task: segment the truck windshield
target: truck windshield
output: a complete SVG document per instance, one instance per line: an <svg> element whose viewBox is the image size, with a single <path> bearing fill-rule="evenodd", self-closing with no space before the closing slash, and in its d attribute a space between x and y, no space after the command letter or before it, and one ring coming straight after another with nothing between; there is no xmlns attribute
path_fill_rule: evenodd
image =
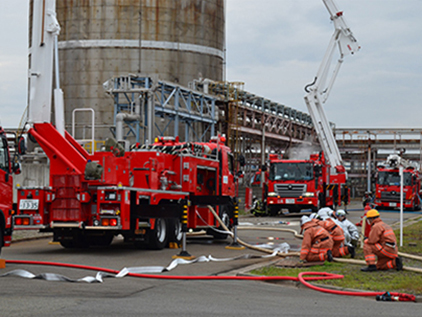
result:
<svg viewBox="0 0 422 317"><path fill-rule="evenodd" d="M378 173L377 184L380 184L378 185L399 186L400 184L400 175L398 171L381 171ZM407 172L403 172L403 185L406 186L410 186L411 184L411 173Z"/></svg>
<svg viewBox="0 0 422 317"><path fill-rule="evenodd" d="M271 163L270 165L269 180L309 180L313 179L313 163L284 163L279 163Z"/></svg>

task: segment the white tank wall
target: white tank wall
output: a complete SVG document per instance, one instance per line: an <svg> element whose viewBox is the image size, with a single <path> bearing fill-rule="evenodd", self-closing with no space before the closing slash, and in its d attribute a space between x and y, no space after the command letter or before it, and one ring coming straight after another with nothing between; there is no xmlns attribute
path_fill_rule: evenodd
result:
<svg viewBox="0 0 422 317"><path fill-rule="evenodd" d="M62 29L59 37L61 82L65 98L65 118L68 131L71 123L71 114L74 108L94 108L96 115L96 140L110 136L108 129L113 123L113 101L105 95L102 84L111 77L129 73L158 74L158 78L186 85L194 79L201 77L219 80L223 80L225 30L224 11L224 0L104 0L59 0L57 4L57 17ZM80 114L76 117L79 124L91 125L89 116ZM85 137L79 128L77 138L86 138L90 133L88 126Z"/></svg>

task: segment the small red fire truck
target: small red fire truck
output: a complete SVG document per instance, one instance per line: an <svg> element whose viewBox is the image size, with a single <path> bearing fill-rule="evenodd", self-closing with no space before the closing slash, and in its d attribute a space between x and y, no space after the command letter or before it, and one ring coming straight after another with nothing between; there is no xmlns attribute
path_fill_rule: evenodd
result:
<svg viewBox="0 0 422 317"><path fill-rule="evenodd" d="M414 162L406 160L397 155L390 155L385 162L377 166L376 183L376 189L374 203L377 209L389 209L400 208L401 178L399 165L401 165L403 169L403 208L409 210L419 210L421 206L420 192L421 186L421 180L418 165Z"/></svg>
<svg viewBox="0 0 422 317"><path fill-rule="evenodd" d="M345 180L339 181L339 175L346 177L342 174L330 175L330 167L322 152L318 154L311 154L309 160L303 160L283 159L274 154L270 154L269 159L269 172L264 191L264 200L267 207L267 211L269 215L277 215L282 209L286 209L290 212L299 212L303 209L310 209L316 212L320 207L329 206L331 207L339 205L342 201L346 204L348 203L348 196L344 186Z"/></svg>

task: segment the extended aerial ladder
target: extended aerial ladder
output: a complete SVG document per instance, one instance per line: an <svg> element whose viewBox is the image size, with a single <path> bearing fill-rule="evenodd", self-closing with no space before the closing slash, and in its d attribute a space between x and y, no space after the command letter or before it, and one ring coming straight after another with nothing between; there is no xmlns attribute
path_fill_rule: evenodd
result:
<svg viewBox="0 0 422 317"><path fill-rule="evenodd" d="M64 128L64 109L63 92L60 88L60 83L58 61L58 36L60 32L60 26L56 17L56 0L35 0L33 6L33 19L31 44L29 52L30 61L29 80L29 92L28 122L32 128L27 132L37 140L50 159L50 167L51 175L67 173L71 171L75 173L82 173L87 162L91 158L89 154ZM52 102L54 97L55 126L51 124ZM53 86L53 77L55 82Z"/></svg>
<svg viewBox="0 0 422 317"><path fill-rule="evenodd" d="M335 30L315 78L313 82L305 86L306 95L304 98L313 122L316 133L322 148L333 170L332 176L334 176L336 183L345 183L346 179L346 174L338 147L322 105L328 98L344 57L349 54L353 54L358 51L360 47L352 32L348 26L343 16L343 12L339 10L333 0L323 0L333 22ZM339 57L330 78L329 74L336 49L338 49Z"/></svg>

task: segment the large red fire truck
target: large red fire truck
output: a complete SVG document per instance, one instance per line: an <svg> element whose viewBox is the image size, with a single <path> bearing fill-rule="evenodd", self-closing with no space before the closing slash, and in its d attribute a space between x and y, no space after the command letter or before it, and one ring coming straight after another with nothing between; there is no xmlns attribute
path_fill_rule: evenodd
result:
<svg viewBox="0 0 422 317"><path fill-rule="evenodd" d="M333 0L323 0L335 28L334 32L314 81L305 87L306 94L304 98L322 149L322 154L311 155L309 160L286 160L280 159L275 155L270 155L268 180L263 181L263 199L270 215L276 215L283 207L295 212L308 208L315 210L323 206L336 206L342 201L348 203L348 191L345 185L347 176L336 141L332 132L332 128L327 118L322 105L327 100L345 55L353 54L361 48L345 21L341 10L340 12ZM330 78L329 73L336 48L338 49L339 57Z"/></svg>
<svg viewBox="0 0 422 317"><path fill-rule="evenodd" d="M55 15L55 0L38 1L34 0L34 21L31 53L29 121L32 126L28 133L38 142L50 160L50 183L48 187L20 188L18 192L19 211L15 218L15 229L39 228L45 232L53 232L54 240L68 248L110 244L114 236L120 234L128 241L154 249L162 249L169 242L181 242L182 232L207 229L208 233L219 239L227 237L227 233L215 230L221 226L208 206L213 206L222 220L229 227L237 221L237 176L234 158L223 137L213 137L209 143L179 142L178 137L160 137L151 145L136 144L130 151L125 151L114 139L107 139L105 149L91 155L64 130L61 92L56 83L55 96L56 127L50 123L52 74L54 68L50 62L56 36L60 30ZM42 64L34 62L44 59Z"/></svg>
<svg viewBox="0 0 422 317"><path fill-rule="evenodd" d="M348 202L347 190L340 184L344 184L344 180L340 180L337 175L330 175L330 167L322 152L318 154L311 154L309 160L303 160L283 159L275 154L270 154L269 159L269 172L264 197L269 215L277 215L282 209L286 209L290 212L299 212L303 209L310 209L315 212L321 207L326 206L334 207L341 204L342 200L346 205Z"/></svg>
<svg viewBox="0 0 422 317"><path fill-rule="evenodd" d="M418 165L414 162L406 160L397 155L390 155L385 162L377 166L376 183L376 187L374 203L377 209L392 209L401 207L400 206L401 180L399 164L401 164L403 169L403 208L409 210L419 210L421 206L421 200L420 196L421 182Z"/></svg>
<svg viewBox="0 0 422 317"><path fill-rule="evenodd" d="M13 226L12 224L13 206L13 182L12 173L18 174L20 171L20 167L19 163L11 159L9 144L10 139L2 127L0 127L0 253L3 246L10 246ZM16 141L15 135L11 137Z"/></svg>

